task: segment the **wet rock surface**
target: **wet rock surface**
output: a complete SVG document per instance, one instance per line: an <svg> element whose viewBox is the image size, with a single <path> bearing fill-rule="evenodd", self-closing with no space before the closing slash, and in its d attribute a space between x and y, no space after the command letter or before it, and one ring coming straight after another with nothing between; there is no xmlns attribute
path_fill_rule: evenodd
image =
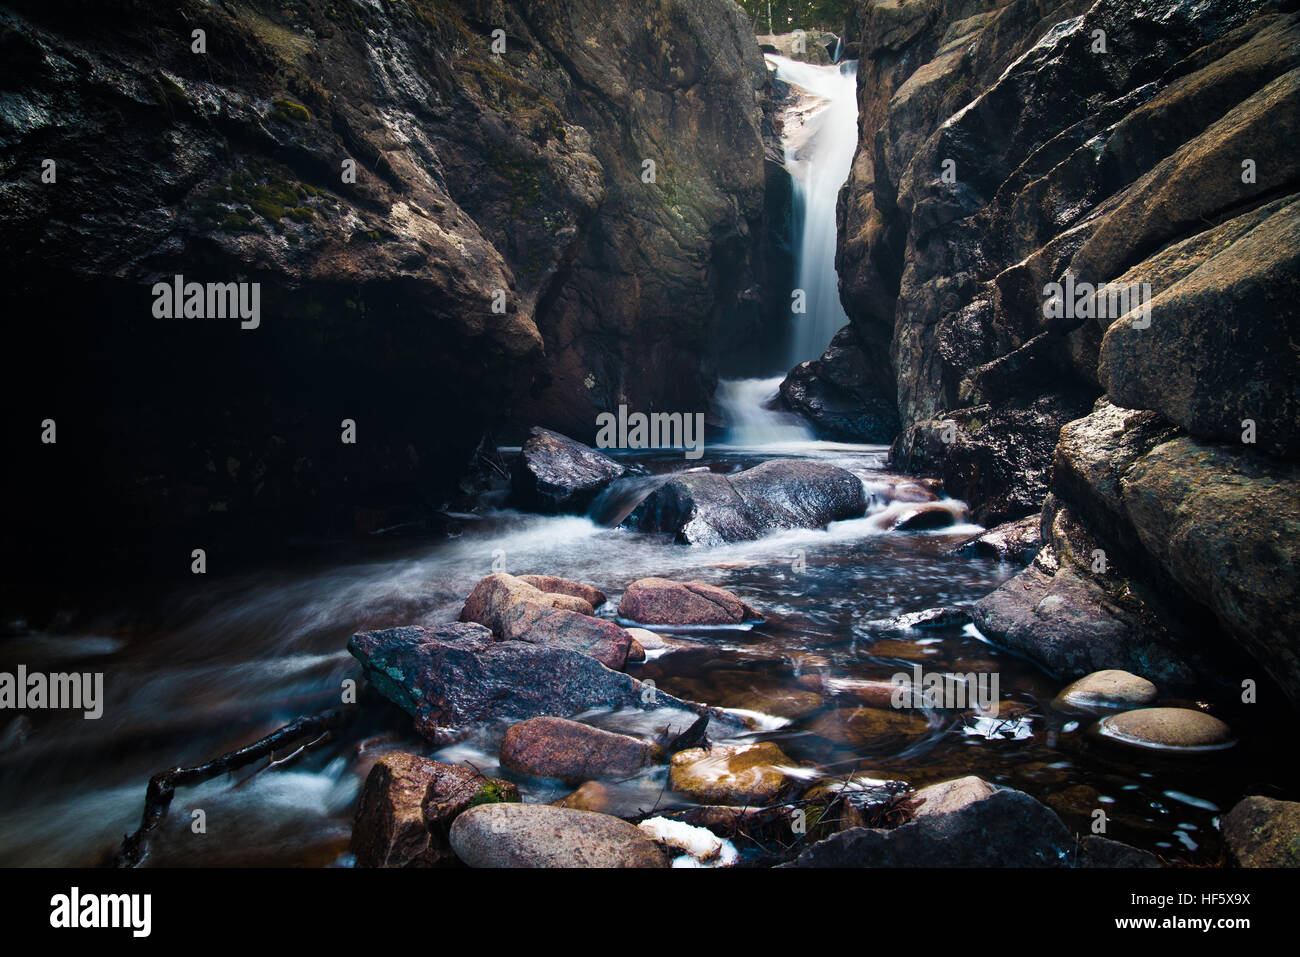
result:
<svg viewBox="0 0 1300 957"><path fill-rule="evenodd" d="M1023 792L1006 789L961 802L950 810L920 815L915 820L890 830L851 827L812 846L787 867L1067 867L1074 842L1070 833L1051 810Z"/></svg>
<svg viewBox="0 0 1300 957"><path fill-rule="evenodd" d="M717 712L676 698L620 672L612 671L587 655L564 648L511 641L494 641L488 628L469 622L433 627L410 626L357 634L349 641L348 650L361 662L366 677L382 694L413 717L418 731L429 739L442 740L456 727L505 718L524 719L540 715L573 715L595 708L628 707L640 709L677 708L697 713L709 713L718 724L735 727L738 723Z"/></svg>
<svg viewBox="0 0 1300 957"><path fill-rule="evenodd" d="M472 769L446 764L412 754L398 753L384 756L374 765L361 791L350 845L358 867L430 867L455 861L447 838L454 818L471 806L489 803L520 801L518 789L510 782L488 778Z"/></svg>
<svg viewBox="0 0 1300 957"><path fill-rule="evenodd" d="M761 805L774 803L792 784L783 769L793 764L777 745L767 742L753 745L717 745L707 749L689 749L673 755L670 770L670 782L672 789L702 804L745 805Z"/></svg>
<svg viewBox="0 0 1300 957"><path fill-rule="evenodd" d="M880 363L868 361L852 326L848 326L837 333L821 358L802 363L790 371L780 386L780 398L785 407L803 415L818 436L832 441L870 443L889 443L898 435L899 427L896 400L890 380L881 378L876 372Z"/></svg>
<svg viewBox="0 0 1300 957"><path fill-rule="evenodd" d="M1233 858L1240 867L1300 867L1300 803L1273 799L1261 796L1250 796L1234 806L1223 819L1222 826L1224 837Z"/></svg>
<svg viewBox="0 0 1300 957"><path fill-rule="evenodd" d="M641 868L666 866L666 859L653 840L633 825L612 816L586 811L532 804L502 804L471 809L457 818L450 831L450 843L460 861L475 868L546 868L569 867L598 868Z"/></svg>
<svg viewBox="0 0 1300 957"><path fill-rule="evenodd" d="M550 717L537 717L511 726L506 732L500 751L502 765L515 772L536 777L556 778L573 785L595 778L628 778L642 771L662 755L662 751L649 742L626 735L609 732L574 721Z"/></svg>
<svg viewBox="0 0 1300 957"><path fill-rule="evenodd" d="M1140 708L1152 704L1157 697L1158 689L1154 684L1139 676L1120 670L1106 670L1087 675L1071 684L1060 693L1058 700L1062 706L1085 709L1085 710L1107 708Z"/></svg>
<svg viewBox="0 0 1300 957"><path fill-rule="evenodd" d="M756 539L775 530L799 528L820 528L832 522L864 515L867 503L861 481L849 471L824 463L802 460L772 460L731 476L711 473L691 474L675 477L660 487L635 509L624 524L643 531L672 533L683 544L715 545Z"/></svg>
<svg viewBox="0 0 1300 957"><path fill-rule="evenodd" d="M498 573L481 580L467 600L459 616L462 622L474 622L489 627L494 635L505 641L519 641L573 650L590 656L610 668L621 669L627 661L632 639L626 631L610 621L592 617L592 608L586 599L564 594L546 593L513 576Z"/></svg>
<svg viewBox="0 0 1300 957"><path fill-rule="evenodd" d="M551 430L535 427L530 432L512 469L512 489L514 500L520 508L550 513L569 512L582 514L599 492L615 480L635 473L632 469L583 444Z"/></svg>
<svg viewBox="0 0 1300 957"><path fill-rule="evenodd" d="M1042 544L1040 516L1036 514L1013 522L1003 523L965 542L956 549L957 554L972 557L991 558L1008 563L1026 565L1032 562Z"/></svg>
<svg viewBox="0 0 1300 957"><path fill-rule="evenodd" d="M680 583L658 578L638 579L629 585L619 604L619 617L645 625L726 625L757 621L762 618L757 611L729 591L697 581Z"/></svg>
<svg viewBox="0 0 1300 957"><path fill-rule="evenodd" d="M1225 722L1209 714L1187 708L1162 707L1158 708L1143 708L1105 717L1099 722L1099 730L1105 738L1134 746L1175 751L1217 750L1231 747L1235 742L1231 729Z"/></svg>

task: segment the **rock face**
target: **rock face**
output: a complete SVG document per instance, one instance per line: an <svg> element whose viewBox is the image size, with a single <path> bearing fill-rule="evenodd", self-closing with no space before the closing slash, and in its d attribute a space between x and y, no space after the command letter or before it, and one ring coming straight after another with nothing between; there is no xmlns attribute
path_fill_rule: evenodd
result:
<svg viewBox="0 0 1300 957"><path fill-rule="evenodd" d="M1054 496L1126 575L1126 584L1079 581L1077 562L1028 570L1015 587L1042 600L1049 590L1084 617L1098 616L1099 644L1124 653L1087 655L1101 668L1155 656L1177 671L1153 625L1213 649L1236 643L1300 703L1300 669L1281 593L1294 593L1291 464L1300 453L1300 353L1296 353L1300 157L1290 150L1265 174L1255 160L1294 135L1300 97L1300 24L1290 8L1219 0L1193 5L1170 0L914 1L858 2L860 146L840 206L840 289L867 379L892 381L902 428L891 459L902 470L942 476L947 492L969 503L974 520L986 525L1034 515ZM1156 611L1143 623L1125 592ZM1067 424L1092 419L1072 437ZM1044 549L1053 519L1043 514Z"/></svg>
<svg viewBox="0 0 1300 957"><path fill-rule="evenodd" d="M544 868L557 867L624 868L665 867L667 862L654 840L632 825L612 816L586 811L535 804L502 804L471 809L457 818L450 831L450 844L461 861L475 868Z"/></svg>
<svg viewBox="0 0 1300 957"><path fill-rule="evenodd" d="M1222 829L1224 838L1233 857L1240 867L1300 867L1300 803L1276 800L1260 796L1252 796L1241 801L1223 818Z"/></svg>
<svg viewBox="0 0 1300 957"><path fill-rule="evenodd" d="M614 480L632 474L632 470L593 449L551 430L533 427L512 470L512 486L515 503L522 508L551 513L568 512L583 513L596 495Z"/></svg>
<svg viewBox="0 0 1300 957"><path fill-rule="evenodd" d="M724 625L758 621L762 618L753 608L727 590L696 581L681 583L659 578L648 578L638 580L629 585L619 605L620 618L646 625Z"/></svg>
<svg viewBox="0 0 1300 957"><path fill-rule="evenodd" d="M845 469L819 462L799 460L773 460L731 476L712 473L697 473L678 476L660 486L633 511L624 524L645 531L673 533L679 543L713 545L756 539L780 529L825 527L829 522L862 516L867 506L862 481Z"/></svg>
<svg viewBox="0 0 1300 957"><path fill-rule="evenodd" d="M459 616L460 621L477 623L488 627L497 638L570 649L592 657L608 667L618 669L623 667L627 659L632 638L625 630L607 620L591 617L592 609L586 599L569 595L543 592L519 578L499 572L482 579L468 598Z"/></svg>
<svg viewBox="0 0 1300 957"><path fill-rule="evenodd" d="M384 756L371 768L360 797L350 846L358 867L430 867L454 860L448 841L448 832L455 817L473 805L520 801L518 789L510 782L487 778L472 769L445 764L412 754L398 753Z"/></svg>
<svg viewBox="0 0 1300 957"><path fill-rule="evenodd" d="M572 785L596 778L628 778L640 772L655 760L658 750L649 742L629 736L606 731L573 721L550 717L535 717L511 726L506 732L500 751L501 763L512 771L537 777L557 778Z"/></svg>
<svg viewBox="0 0 1300 957"><path fill-rule="evenodd" d="M450 729L478 722L508 718L524 719L539 715L572 715L595 708L678 708L704 715L732 729L740 724L723 713L680 700L622 673L610 670L591 657L565 648L512 641L494 641L490 630L478 624L460 623L434 627L409 626L352 635L347 648L361 663L366 677L383 695L414 717L417 731L433 741L450 740Z"/></svg>
<svg viewBox="0 0 1300 957"><path fill-rule="evenodd" d="M575 0L544 4L510 2L226 4L181 0L164 23L131 0L109 0L71 16L62 7L21 2L0 14L0 39L17 85L0 112L0 156L15 175L0 206L4 278L14 309L51 316L7 343L52 391L97 414L82 436L113 436L100 447L84 441L25 477L35 504L85 510L69 527L100 527L120 552L172 530L187 543L198 529L276 540L291 534L366 531L401 517L414 503L449 494L485 428L509 413L589 439L598 409L703 408L712 385L706 361L721 324L756 284L752 252L765 223L761 94L769 83L753 32L737 6L722 0L658 0L630 6ZM152 284L180 274L189 282L260 282L260 324L154 318ZM85 364L54 359L69 334L85 344ZM38 396L14 394L16 415L50 416ZM40 182L44 157L59 157L57 187ZM341 419L356 421L357 445L339 443ZM192 53L191 29L205 30L207 53ZM491 50L496 28L506 32L505 53Z"/></svg>
<svg viewBox="0 0 1300 957"><path fill-rule="evenodd" d="M890 443L898 433L899 423L892 381L878 376L878 369L889 360L885 354L875 362L869 361L864 353L868 345L860 342L852 326L847 326L836 334L821 358L803 363L791 370L779 387L781 399L786 408L803 414L819 437L834 441L866 443Z"/></svg>

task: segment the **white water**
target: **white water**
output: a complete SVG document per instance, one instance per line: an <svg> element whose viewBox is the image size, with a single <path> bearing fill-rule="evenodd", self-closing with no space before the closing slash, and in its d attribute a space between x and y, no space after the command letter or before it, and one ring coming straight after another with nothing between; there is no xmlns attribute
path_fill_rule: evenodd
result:
<svg viewBox="0 0 1300 957"><path fill-rule="evenodd" d="M784 131L785 167L792 176L796 259L796 288L804 293L804 313L794 313L787 353L787 368L822 355L835 333L849 323L839 297L835 257L837 242L836 206L839 190L848 177L857 143L856 60L830 66L817 66L774 55L767 55L779 78L813 97L807 108L789 114ZM799 417L770 407L783 377L721 381L715 397L728 427L728 443L739 446L787 446L812 440L812 435Z"/></svg>
<svg viewBox="0 0 1300 957"><path fill-rule="evenodd" d="M728 428L727 438L729 444L737 446L765 446L809 442L813 437L798 416L792 413L767 407L775 398L783 376L764 379L721 380L714 396Z"/></svg>
<svg viewBox="0 0 1300 957"><path fill-rule="evenodd" d="M849 323L839 297L835 258L837 240L836 207L839 191L849 175L858 139L856 81L857 60L830 66L813 65L770 54L766 59L775 66L777 77L821 101L810 109L787 117L784 134L785 166L794 181L794 215L798 249L796 288L804 291L806 312L794 316L788 366L821 356L837 331Z"/></svg>

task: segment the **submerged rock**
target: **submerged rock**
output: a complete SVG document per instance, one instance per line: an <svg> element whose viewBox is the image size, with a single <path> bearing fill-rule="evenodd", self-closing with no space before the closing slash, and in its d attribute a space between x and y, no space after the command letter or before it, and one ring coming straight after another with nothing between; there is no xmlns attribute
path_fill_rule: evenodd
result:
<svg viewBox="0 0 1300 957"><path fill-rule="evenodd" d="M851 472L829 464L803 460L773 460L733 475L698 473L675 476L650 494L631 514L623 524L644 531L672 533L680 543L713 545L752 540L774 531L797 528L821 528L834 521L863 516L867 501L861 481Z"/></svg>
<svg viewBox="0 0 1300 957"><path fill-rule="evenodd" d="M891 632L954 627L959 627L971 622L971 613L969 609L949 606L941 606L902 614L886 619L876 619L863 623L860 627L865 630Z"/></svg>
<svg viewBox="0 0 1300 957"><path fill-rule="evenodd" d="M1099 722L1098 730L1104 738L1140 747L1172 751L1201 751L1226 749L1236 742L1227 723L1206 713L1186 708L1144 708L1106 717Z"/></svg>
<svg viewBox="0 0 1300 957"><path fill-rule="evenodd" d="M599 868L646 868L665 867L667 862L654 840L634 826L618 818L593 812L536 804L501 804L474 808L459 816L451 827L450 844L461 861L474 868L555 868L570 867Z"/></svg>
<svg viewBox="0 0 1300 957"><path fill-rule="evenodd" d="M620 602L618 612L622 619L645 625L726 625L758 621L762 618L753 608L728 591L702 582L694 581L681 583L659 578L643 578L629 585Z"/></svg>
<svg viewBox="0 0 1300 957"><path fill-rule="evenodd" d="M1155 685L1145 679L1126 671L1112 669L1092 673L1076 681L1063 690L1057 699L1060 706L1089 710L1103 708L1141 708L1155 701L1158 693Z"/></svg>
<svg viewBox="0 0 1300 957"><path fill-rule="evenodd" d="M1224 839L1235 862L1241 867L1300 867L1300 803L1273 799L1261 796L1252 796L1246 798L1233 807L1223 819L1222 828Z"/></svg>
<svg viewBox="0 0 1300 957"><path fill-rule="evenodd" d="M627 659L632 639L626 631L612 622L591 616L592 606L585 598L545 592L514 576L498 573L482 579L468 598L460 614L460 621L484 624L499 638L567 648L589 655L611 668L622 668Z"/></svg>
<svg viewBox="0 0 1300 957"><path fill-rule="evenodd" d="M716 745L708 749L696 748L679 752L673 756L670 769L670 785L673 790L703 804L765 805L774 803L792 784L784 769L794 764L772 741L747 745Z"/></svg>
<svg viewBox="0 0 1300 957"><path fill-rule="evenodd" d="M582 513L601 490L616 479L635 474L634 470L583 444L551 430L533 427L512 470L513 501L521 508L550 513Z"/></svg>
<svg viewBox="0 0 1300 957"><path fill-rule="evenodd" d="M481 804L520 801L518 789L509 782L488 778L473 769L446 764L413 754L393 753L379 759L369 773L360 796L350 845L358 867L427 867L447 863L454 858L448 842L448 833L453 820L468 808Z"/></svg>
<svg viewBox="0 0 1300 957"><path fill-rule="evenodd" d="M956 524L956 516L951 507L935 502L916 505L901 512L892 526L892 531L923 531L949 527Z"/></svg>
<svg viewBox="0 0 1300 957"><path fill-rule="evenodd" d="M584 783L573 792L560 800L552 802L552 806L603 813L609 813L614 803L614 797L609 787L599 781L589 781Z"/></svg>
<svg viewBox="0 0 1300 957"><path fill-rule="evenodd" d="M742 723L723 712L680 700L623 673L609 669L590 656L565 648L514 641L494 641L489 629L475 623L458 623L432 627L408 626L356 634L349 641L348 650L361 662L366 677L378 691L414 717L417 731L432 740L449 739L449 730L483 721L506 718L524 719L540 715L571 715L598 708L679 709L710 716L718 726L738 730Z"/></svg>
<svg viewBox="0 0 1300 957"><path fill-rule="evenodd" d="M662 756L662 750L651 743L628 735L618 734L566 719L551 717L536 717L513 725L506 731L500 752L501 765L513 771L536 777L556 778L570 784L597 778L628 778L640 772Z"/></svg>

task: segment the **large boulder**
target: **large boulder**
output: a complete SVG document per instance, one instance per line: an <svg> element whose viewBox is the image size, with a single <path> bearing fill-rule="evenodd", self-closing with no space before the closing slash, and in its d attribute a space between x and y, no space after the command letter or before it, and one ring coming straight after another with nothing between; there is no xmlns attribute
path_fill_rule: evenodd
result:
<svg viewBox="0 0 1300 957"><path fill-rule="evenodd" d="M512 469L513 502L522 508L549 513L583 513L596 495L614 480L634 473L632 469L583 444L551 430L534 426L530 432Z"/></svg>
<svg viewBox="0 0 1300 957"><path fill-rule="evenodd" d="M913 821L892 829L849 828L811 846L788 867L929 867L933 868L1006 867L1056 868L1069 866L1075 840L1054 812L1025 793L1010 789L979 793L973 788L963 795L948 795L950 804L917 815ZM942 806L943 796L935 796Z"/></svg>
<svg viewBox="0 0 1300 957"><path fill-rule="evenodd" d="M1102 341L1098 373L1113 402L1123 406L1156 410L1197 438L1240 443L1246 419L1255 423L1257 447L1274 455L1300 456L1300 352L1294 346L1300 335L1300 196L1294 198L1211 254L1198 267L1154 297L1148 318L1129 315L1111 324ZM1292 137L1300 131L1300 75L1293 73L1275 82L1276 95L1263 99L1256 108L1268 112L1270 127L1289 122Z"/></svg>
<svg viewBox="0 0 1300 957"><path fill-rule="evenodd" d="M504 573L497 573L486 577L479 582L465 603L459 617L461 622L475 622L489 628L500 639L567 648L590 656L611 668L622 668L627 660L632 639L626 631L614 623L591 616L592 608L586 599L569 595L544 592L520 579Z"/></svg>
<svg viewBox="0 0 1300 957"><path fill-rule="evenodd" d="M429 627L411 626L354 634L347 648L362 664L365 676L378 691L413 717L418 732L437 742L454 740L452 729L490 720L512 718L520 720L539 715L573 715L596 708L679 709L710 716L718 726L738 731L743 723L722 712L681 700L605 666L589 656L565 648L514 641L495 641L489 629L470 622Z"/></svg>
<svg viewBox="0 0 1300 957"><path fill-rule="evenodd" d="M594 812L538 804L499 804L471 809L457 818L450 831L450 844L462 862L474 868L627 868L666 867L667 861L654 840L634 826L618 818Z"/></svg>
<svg viewBox="0 0 1300 957"><path fill-rule="evenodd" d="M727 590L696 581L680 583L660 578L638 579L628 586L620 602L618 611L620 618L643 625L679 626L692 625L733 625L761 620L761 616L750 606Z"/></svg>
<svg viewBox="0 0 1300 957"><path fill-rule="evenodd" d="M1146 675L1165 687L1190 690L1207 671L1197 648L1149 587L1133 576L1114 551L1102 547L1067 508L1052 500L1045 510L1049 538L1031 565L975 604L974 624L989 641L1033 659L1058 678L1074 680L1096 671L1118 669Z"/></svg>
<svg viewBox="0 0 1300 957"><path fill-rule="evenodd" d="M1102 399L1090 415L1065 427L1057 450L1052 489L1104 544L1105 553L1164 596L1162 617L1171 622L1180 616L1217 631L1218 644L1234 644L1254 658L1295 702L1300 702L1300 648L1294 639L1300 626L1293 597L1300 583L1300 466L1265 456L1248 447L1202 443L1185 436L1154 412L1125 410ZM1248 676L1239 663L1226 663L1225 676L1235 685ZM1139 668L1115 665L1157 679Z"/></svg>
<svg viewBox="0 0 1300 957"><path fill-rule="evenodd" d="M515 772L536 777L555 778L574 785L596 778L629 778L650 766L662 752L653 743L631 736L607 731L574 721L552 717L534 717L507 728L500 750L500 759L503 766Z"/></svg>
<svg viewBox="0 0 1300 957"><path fill-rule="evenodd" d="M471 768L449 765L406 752L384 755L373 766L361 791L350 844L358 867L430 867L453 861L447 834L455 817L473 805L520 800L517 788L509 782L488 778Z"/></svg>
<svg viewBox="0 0 1300 957"><path fill-rule="evenodd" d="M1261 796L1250 796L1238 803L1224 816L1221 827L1225 841L1233 858L1240 867L1300 867L1300 803L1273 799Z"/></svg>
<svg viewBox="0 0 1300 957"><path fill-rule="evenodd" d="M645 531L672 533L683 544L715 545L756 539L774 531L796 528L821 528L832 522L864 515L867 500L861 481L847 470L821 462L798 460L773 460L736 474L696 473L676 476L659 487L634 510L624 524Z"/></svg>

